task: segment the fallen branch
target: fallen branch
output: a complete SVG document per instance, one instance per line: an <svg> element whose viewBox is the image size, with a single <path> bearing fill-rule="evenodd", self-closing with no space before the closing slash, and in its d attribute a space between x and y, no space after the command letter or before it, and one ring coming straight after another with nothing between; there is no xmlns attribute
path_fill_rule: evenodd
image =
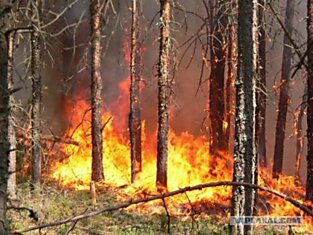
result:
<svg viewBox="0 0 313 235"><path fill-rule="evenodd" d="M134 200L130 200L120 204L114 206L106 207L100 209L92 212L82 214L72 217L53 222L32 227L20 231L16 231L19 233L23 233L45 228L50 227L57 226L68 223L91 217L107 212L123 209L133 205L166 198L180 194L190 191L201 190L205 188L213 187L228 186L241 186L248 187L256 189L270 193L279 197L291 203L291 204L305 212L307 214L313 217L313 211L309 208L301 203L285 194L281 193L277 191L266 187L260 186L253 184L241 182L220 181L218 182L214 182L202 184L194 186L191 186L180 189L174 191L156 195L145 198L138 199Z"/></svg>

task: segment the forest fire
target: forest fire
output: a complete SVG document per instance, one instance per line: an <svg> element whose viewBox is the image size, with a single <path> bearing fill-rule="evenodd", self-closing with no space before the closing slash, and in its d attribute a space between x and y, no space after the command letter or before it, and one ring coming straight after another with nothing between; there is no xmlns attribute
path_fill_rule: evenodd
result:
<svg viewBox="0 0 313 235"><path fill-rule="evenodd" d="M34 231L52 234L163 234L167 228L168 234L263 234L276 234L281 232L310 234L313 230L313 46L313 1L267 1L263 0L243 1L228 0L176 1L167 0L145 1L95 0L85 1L73 0L48 2L44 1L16 1L0 4L1 39L0 76L0 234L22 234Z"/></svg>
<svg viewBox="0 0 313 235"><path fill-rule="evenodd" d="M103 134L103 163L105 179L105 183L113 188L120 187L118 199L122 201L131 198L140 198L148 194L153 194L157 193L155 185L156 173L156 145L152 138L156 136L149 137L143 136L143 167L134 184L130 184L130 156L129 141L115 127L114 120L109 113L104 113L102 118L104 123ZM225 153L218 160L215 169L210 171L207 139L203 137L195 137L187 132L177 135L171 130L169 137L168 180L168 190L172 191L180 188L210 182L232 180L232 156ZM75 106L75 117L72 121L72 126L67 132L67 136L79 142L79 146L71 145L63 145L62 152L68 157L61 162L55 162L51 170L53 179L58 181L62 186L81 190L89 188L91 172L91 130L89 106L85 100L79 100ZM192 203L216 203L224 208L229 208L231 195L231 187L214 187L199 191L188 192L188 196L182 195L167 199L172 214L178 214L177 206ZM261 169L259 173L259 180L260 184L284 193L300 201L305 193L304 189L294 177L288 176L282 176L278 179L273 179L266 169ZM259 214L276 216L287 215L302 215L302 212L289 203L269 194L261 192L258 207ZM141 206L135 209L143 213L147 212L151 213L151 208ZM312 225L309 219L305 219L306 227ZM157 209L156 214L163 209Z"/></svg>
<svg viewBox="0 0 313 235"><path fill-rule="evenodd" d="M214 174L210 175L208 172L209 163L207 155L207 140L203 137L195 137L185 132L178 136L172 131L170 131L169 156L168 169L170 173L169 178L168 189L173 190L178 188L197 184L210 181L227 180L231 180L231 173L232 161L227 162L226 159L219 161L216 169L214 169ZM79 110L74 119L72 128L67 133L66 135L79 142L79 146L71 145L65 145L62 150L68 157L64 162L56 163L52 170L53 174L53 178L58 180L62 185L72 187L76 189L85 189L89 187L91 168L91 151L90 118L90 112L86 113L88 109L88 104L81 100L77 102L75 110ZM116 131L110 113L103 114L103 123L106 123L103 132L103 145L104 165L105 182L113 186L120 186L130 183L130 168L129 145L128 140ZM155 156L155 151L156 147L154 142L148 140L144 135L143 142L143 171L139 174L138 179L132 187L146 189L152 192L155 192L155 167L156 163ZM208 193L213 196L217 193L221 193L221 189ZM209 198L207 191L205 198ZM226 194L231 193L227 189ZM226 166L229 170L225 171Z"/></svg>
<svg viewBox="0 0 313 235"><path fill-rule="evenodd" d="M130 145L129 137L125 135L126 127L122 132L120 127L126 125L129 108L129 90L131 78L127 78L118 84L120 95L118 99L110 105L114 108L114 114L107 112L103 113L102 119L103 127L103 164L105 184L113 188L118 188L116 197L121 201L146 197L144 196L157 194L156 181L157 152L156 135L146 135L144 120L142 124L142 171L137 174L135 182L131 184L131 168ZM233 173L233 156L225 152L220 152L218 157L209 156L209 146L208 139L204 136L195 136L187 132L176 134L171 128L169 132L167 169L168 173L167 180L168 191L173 191L181 188L210 182L227 181L232 181ZM77 190L88 190L91 182L92 149L91 132L91 117L90 104L84 99L78 99L73 109L75 113L67 114L75 117L71 120L71 125L65 136L78 142L80 146L70 145L62 145L61 150L66 157L61 161L54 163L51 169L53 179L58 181L64 187L68 187ZM230 203L232 191L232 187L212 187L199 191L193 191L166 199L167 206L172 215L181 215L198 214L205 216L215 213L230 216ZM305 189L295 177L282 175L277 179L273 179L267 168L259 168L259 184L283 193L303 203ZM270 194L260 191L257 206L257 215L283 216L300 216L305 214L290 203ZM163 206L158 207L160 200L131 208L142 213L160 213L164 212ZM127 64L131 63L128 43L124 40L125 59ZM313 221L305 216L305 230L313 228ZM223 132L232 124L223 121ZM141 92L143 88L143 83L139 83ZM175 117L171 116L169 120L173 121ZM217 158L212 162L210 158ZM198 212L189 212L196 209ZM209 165L214 162L214 166Z"/></svg>

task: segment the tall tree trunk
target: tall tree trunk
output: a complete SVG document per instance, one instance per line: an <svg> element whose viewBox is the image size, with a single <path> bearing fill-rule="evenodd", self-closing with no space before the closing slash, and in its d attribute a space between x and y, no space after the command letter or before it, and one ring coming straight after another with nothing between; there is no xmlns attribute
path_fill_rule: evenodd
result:
<svg viewBox="0 0 313 235"><path fill-rule="evenodd" d="M225 99L225 104L224 123L223 127L224 131L224 133L225 139L224 137L225 145L225 150L229 150L229 145L232 122L233 113L234 101L234 64L235 50L233 45L235 40L233 35L234 33L234 26L232 22L229 22L228 31L228 37L227 68L227 75L225 91L224 91L226 96Z"/></svg>
<svg viewBox="0 0 313 235"><path fill-rule="evenodd" d="M210 147L210 154L213 158L211 162L213 165L209 166L214 168L214 161L217 161L214 157L218 156L220 151L225 151L227 148L227 143L225 139L224 130L223 125L224 127L225 104L224 99L225 69L226 56L225 49L225 41L224 36L227 23L227 17L225 7L225 0L218 0L216 8L218 9L215 17L214 24L214 29L211 41L210 50L211 65L210 82L210 93L209 97L210 117L210 132L211 138L209 149Z"/></svg>
<svg viewBox="0 0 313 235"><path fill-rule="evenodd" d="M34 188L39 188L40 184L41 176L41 171L42 153L40 137L41 133L41 106L42 88L40 70L40 40L38 31L37 30L39 26L35 27L39 22L37 13L39 10L39 1L37 0L32 4L33 23L33 26L31 34L31 69L32 91L32 101L31 116L31 120L32 128L31 126L32 134L31 132L32 138L32 183Z"/></svg>
<svg viewBox="0 0 313 235"><path fill-rule="evenodd" d="M130 136L131 150L131 182L134 183L137 173L141 171L142 167L141 156L141 124L140 99L140 54L139 41L138 18L138 0L132 0L132 17L131 40L131 46L130 77L131 81L130 88L130 102L129 125Z"/></svg>
<svg viewBox="0 0 313 235"><path fill-rule="evenodd" d="M11 200L16 198L16 138L14 126L13 114L14 98L12 94L11 94L9 98L9 105L10 109L9 120L9 140L10 144L9 163L9 169L8 186L7 193L8 191L8 196ZM8 41L8 73L7 77L8 79L8 86L9 90L14 90L13 71L14 52L15 42L15 32L11 32L7 37Z"/></svg>
<svg viewBox="0 0 313 235"><path fill-rule="evenodd" d="M291 44L289 38L285 32L284 39L283 57L281 73L280 93L278 110L278 114L276 126L275 147L274 151L273 164L273 174L272 172L274 178L278 177L282 173L283 165L283 154L284 148L285 132L287 112L289 99L289 88L291 68L292 50ZM287 0L286 12L285 19L285 27L289 35L292 35L293 29L293 24L295 1L293 0Z"/></svg>
<svg viewBox="0 0 313 235"><path fill-rule="evenodd" d="M235 135L234 162L233 182L246 182L256 184L255 172L257 168L256 160L255 121L256 91L255 93L257 58L257 23L257 0L239 0L238 27L238 75L235 83L236 93ZM233 188L232 208L231 212L232 216L249 216L253 215L255 193L254 189L237 186ZM232 234L246 234L251 232L251 226L245 226L237 224L231 227Z"/></svg>
<svg viewBox="0 0 313 235"><path fill-rule="evenodd" d="M91 96L92 118L92 175L91 179L94 181L100 181L104 179L103 170L102 157L103 159L102 152L103 148L102 143L103 143L102 136L102 90L101 67L101 18L100 20L101 12L101 5L100 0L91 0L90 5L90 10L91 42Z"/></svg>
<svg viewBox="0 0 313 235"><path fill-rule="evenodd" d="M264 24L263 20L264 18L264 9L266 4L264 0L258 0L259 5L258 9L259 19L258 18L259 24L259 52L258 67L258 71L259 75L257 81L257 112L256 110L257 116L256 130L257 136L257 142L258 161L260 166L265 167L267 166L266 145L266 137L265 133L266 123L266 106L267 100L266 93L267 95L266 83L266 38Z"/></svg>
<svg viewBox="0 0 313 235"><path fill-rule="evenodd" d="M171 46L170 37L170 23L171 17L170 0L160 0L160 40L159 57L158 80L158 132L157 155L157 175L156 182L158 190L162 190L167 188L167 169L168 147L169 111L168 109L169 103L169 98L171 90L170 73L170 50Z"/></svg>
<svg viewBox="0 0 313 235"><path fill-rule="evenodd" d="M307 170L306 193L306 200L313 202L313 51L312 47L313 43L313 0L308 0L308 10L307 14L308 14L307 26L308 40L307 44L308 50L308 71L307 84L308 88L307 95L308 95L307 100L307 126L308 124L307 131L307 136L308 140L307 149Z"/></svg>
<svg viewBox="0 0 313 235"><path fill-rule="evenodd" d="M7 70L8 60L7 53L8 55L6 40L5 36L5 32L8 28L7 21L7 15L4 9L5 6L0 6L0 10L3 14L0 19L0 234L7 234L7 222L6 218L7 202L7 191L8 169L8 161L10 146L8 135L9 133L9 115L10 111L9 100L9 90L7 78Z"/></svg>

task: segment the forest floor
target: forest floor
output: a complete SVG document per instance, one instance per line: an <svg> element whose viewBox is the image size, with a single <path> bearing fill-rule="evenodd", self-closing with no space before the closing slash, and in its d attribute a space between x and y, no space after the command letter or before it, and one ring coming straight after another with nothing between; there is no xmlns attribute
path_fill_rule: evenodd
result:
<svg viewBox="0 0 313 235"><path fill-rule="evenodd" d="M12 202L11 206L31 208L35 213L35 217L26 210L9 209L8 216L12 231L19 231L37 225L51 222L87 212L114 205L121 203L116 200L116 192L112 189L106 187L99 190L96 205L91 205L89 190L85 190L78 191L60 188L57 184L49 182L44 184L40 194L33 195L30 190L29 184L22 183L18 187L18 194L17 199ZM166 212L159 214L140 214L135 211L121 210L117 210L81 220L75 224L71 223L29 232L24 234L45 234L50 235L73 234L77 235L86 234L94 235L107 234L141 234L168 234L168 217ZM207 235L229 234L229 227L228 220L217 215L213 215L208 217L170 216L170 230L171 234L184 234ZM267 227L261 226L256 228L255 234L265 235L276 234L288 234L288 228ZM308 232L303 233L293 233L296 234L311 234Z"/></svg>

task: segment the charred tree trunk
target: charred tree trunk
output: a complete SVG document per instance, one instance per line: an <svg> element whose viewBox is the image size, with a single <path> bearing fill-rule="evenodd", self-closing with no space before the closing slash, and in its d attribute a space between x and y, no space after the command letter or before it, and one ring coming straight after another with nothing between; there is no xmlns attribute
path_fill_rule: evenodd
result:
<svg viewBox="0 0 313 235"><path fill-rule="evenodd" d="M259 165L263 167L267 167L266 144L265 126L266 124L266 106L267 100L266 93L267 95L266 82L266 39L265 30L263 22L265 4L264 0L259 0L258 14L259 14L259 46L258 68L257 91L257 106L256 110L257 116L256 131L257 135L256 138L258 158Z"/></svg>
<svg viewBox="0 0 313 235"><path fill-rule="evenodd" d="M7 20L8 22L5 6L0 6L1 13L6 13L1 15L0 24L0 234L7 234L7 221L6 217L7 203L7 193L8 171L8 162L10 146L8 135L9 135L9 115L10 111L9 100L9 90L7 76L8 55L6 39L4 33L8 29Z"/></svg>
<svg viewBox="0 0 313 235"><path fill-rule="evenodd" d="M91 0L90 5L90 10L91 42L91 100L92 122L92 174L91 179L94 181L100 181L104 179L103 171L102 156L103 143L102 136L102 85L101 72L101 18L100 20L101 12L101 5L100 0Z"/></svg>
<svg viewBox="0 0 313 235"><path fill-rule="evenodd" d="M255 89L256 83L257 51L257 17L257 0L239 0L238 27L238 75L235 83L236 93L235 135L234 164L233 182L244 182L256 184L255 172L257 168L256 158L255 126L256 102L256 93ZM231 212L232 216L249 216L253 215L255 198L255 190L237 186L233 188L232 208ZM231 229L232 234L246 234L251 232L251 226L233 225Z"/></svg>
<svg viewBox="0 0 313 235"><path fill-rule="evenodd" d="M39 5L37 0L32 5L32 12L34 21L32 22L33 26L31 34L31 69L32 91L32 101L31 116L31 120L32 128L31 126L32 146L32 184L34 188L40 187L41 173L42 151L40 138L41 132L41 106L42 88L40 70L40 40L38 30L37 32L38 27L37 25L39 20L37 13L39 10Z"/></svg>
<svg viewBox="0 0 313 235"><path fill-rule="evenodd" d="M284 39L283 57L281 73L280 93L278 110L278 114L276 126L275 147L274 151L273 164L273 177L276 178L282 173L283 165L283 154L284 148L285 132L287 112L289 99L289 88L291 68L292 50L291 43L286 33L285 32ZM287 2L285 20L285 27L289 35L292 35L295 1L289 0Z"/></svg>
<svg viewBox="0 0 313 235"><path fill-rule="evenodd" d="M158 80L158 132L157 155L157 175L156 182L158 190L162 191L167 188L167 169L168 147L168 140L169 118L169 112L168 108L169 104L169 98L171 90L170 73L170 50L171 46L170 37L170 22L171 18L170 7L170 0L160 0L160 40L159 57Z"/></svg>
<svg viewBox="0 0 313 235"><path fill-rule="evenodd" d="M132 17L131 40L131 52L130 77L131 81L130 88L130 102L129 125L130 136L131 152L131 182L134 183L137 173L141 171L142 167L141 156L141 117L139 95L140 97L140 50L139 46L138 15L138 11L137 0L132 0Z"/></svg>
<svg viewBox="0 0 313 235"><path fill-rule="evenodd" d="M227 143L225 135L223 125L224 127L225 104L224 99L225 69L226 58L225 57L225 34L227 22L227 17L225 7L225 1L217 0L217 6L218 10L215 17L214 24L214 29L211 41L210 50L211 63L210 84L209 106L210 108L210 131L211 139L209 148L210 148L211 162L213 165L209 166L214 168L214 161L216 161L215 157L219 155L219 151L225 151L227 148Z"/></svg>
<svg viewBox="0 0 313 235"><path fill-rule="evenodd" d="M9 199L15 199L16 197L16 136L14 127L13 114L14 99L12 93L9 98L9 105L10 109L9 120L9 140L10 144L9 163L8 189L7 190ZM8 36L7 38L8 42L8 72L7 70L8 86L9 90L14 90L13 71L14 52L15 42L15 32L11 32Z"/></svg>
<svg viewBox="0 0 313 235"><path fill-rule="evenodd" d="M312 47L313 43L313 0L308 0L308 13L307 11L308 17L307 26L308 40L307 44L308 50L308 71L307 84L308 88L307 93L308 97L307 98L307 126L308 124L307 131L307 136L308 140L307 149L307 170L306 193L306 200L313 202L313 51Z"/></svg>

